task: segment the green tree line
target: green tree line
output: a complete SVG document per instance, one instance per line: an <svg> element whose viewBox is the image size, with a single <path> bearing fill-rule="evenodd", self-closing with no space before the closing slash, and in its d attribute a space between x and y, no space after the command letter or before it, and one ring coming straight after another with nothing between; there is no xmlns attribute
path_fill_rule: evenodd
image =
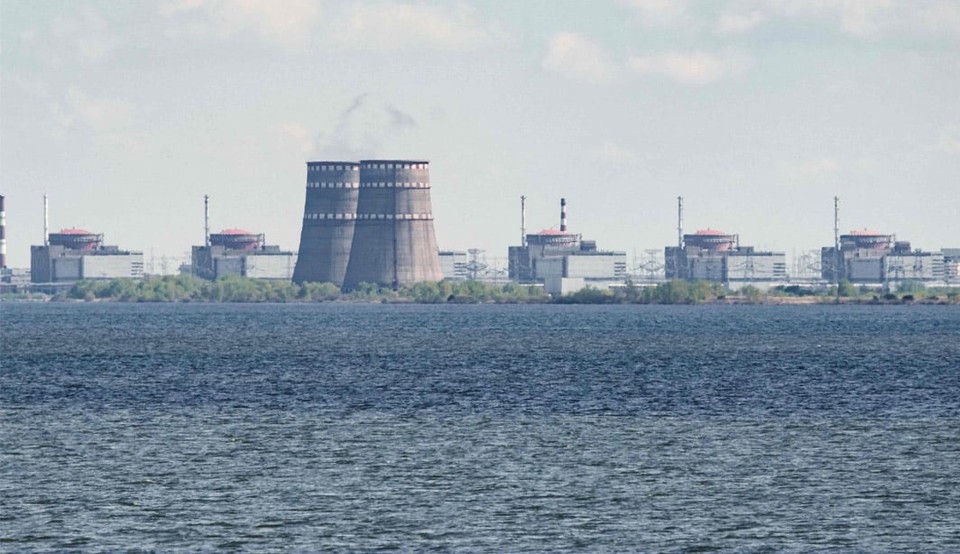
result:
<svg viewBox="0 0 960 554"><path fill-rule="evenodd" d="M795 286L774 287L765 292L749 284L734 292L725 291L721 284L715 282L674 280L649 287L639 287L629 282L623 287L607 290L590 287L562 296L552 297L544 293L543 287L510 283L499 285L473 281L456 281L422 282L396 290L362 282L351 292L341 292L336 285L329 283L297 283L230 276L213 281L182 275L105 281L81 281L57 298L135 302L363 302L468 303L648 304L695 304L719 301L758 303L782 297L816 296L826 301L837 296L837 288L819 291ZM895 303L919 301L949 303L960 303L960 289L927 289L920 283L903 283L895 291L885 292L840 282L839 296L854 302Z"/></svg>
<svg viewBox="0 0 960 554"><path fill-rule="evenodd" d="M508 303L544 301L542 287L522 286L512 283L495 285L471 281L461 282L447 281L418 283L397 291L368 283L360 283L353 291L344 293L333 283L297 283L230 276L209 282L189 275L145 278L141 280L129 279L115 279L107 281L80 281L61 297L89 301L100 300L132 302L303 302L350 301L382 302L386 301L428 303L461 302L493 302Z"/></svg>

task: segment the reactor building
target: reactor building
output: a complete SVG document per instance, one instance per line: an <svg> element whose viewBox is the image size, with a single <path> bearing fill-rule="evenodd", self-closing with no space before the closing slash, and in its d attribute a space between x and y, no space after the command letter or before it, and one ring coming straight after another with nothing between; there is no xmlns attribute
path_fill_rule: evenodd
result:
<svg viewBox="0 0 960 554"><path fill-rule="evenodd" d="M144 267L142 252L120 250L118 246L103 245L103 235L78 228L69 228L46 236L45 244L31 246L31 258L30 279L32 283L55 283L122 278L142 278Z"/></svg>
<svg viewBox="0 0 960 554"><path fill-rule="evenodd" d="M525 197L521 197L521 245L508 247L508 277L520 283L543 283L548 292L566 292L580 288L588 282L624 282L627 275L626 252L599 251L595 240L583 240L581 235L568 231L566 199L561 198L560 229L549 229L530 234L525 233Z"/></svg>
<svg viewBox="0 0 960 554"><path fill-rule="evenodd" d="M718 282L728 286L755 283L784 282L787 278L785 253L760 251L751 246L740 246L739 235L711 229L704 229L692 234L682 234L681 246L667 246L664 251L665 259L665 275L666 279L702 280Z"/></svg>
<svg viewBox="0 0 960 554"><path fill-rule="evenodd" d="M420 281L439 281L443 279L433 221L430 192L429 162L420 160L362 160L358 162L308 162L307 194L299 254L294 280L298 282L314 281L335 283L345 290L351 290L363 282L396 289Z"/></svg>
<svg viewBox="0 0 960 554"><path fill-rule="evenodd" d="M290 280L294 270L295 256L293 252L281 250L278 245L266 245L264 234L259 234L240 229L230 229L208 235L205 246L192 246L191 270L194 275L201 278L211 280L226 276L237 276L262 279Z"/></svg>
<svg viewBox="0 0 960 554"><path fill-rule="evenodd" d="M929 252L912 249L909 241L897 241L895 235L866 230L856 230L839 236L839 250L834 246L821 247L821 277L828 282L836 282L846 280L852 283L874 284L904 281L949 282L951 277L950 257L951 249L939 252Z"/></svg>
<svg viewBox="0 0 960 554"><path fill-rule="evenodd" d="M664 250L664 266L666 279L695 280L703 280L721 283L727 287L738 287L748 284L763 284L787 281L788 276L786 269L786 255L782 252L757 251L753 246L740 246L739 234L730 234L714 229L704 229L691 234L683 234L683 197L677 197L678 232L678 246L667 246Z"/></svg>

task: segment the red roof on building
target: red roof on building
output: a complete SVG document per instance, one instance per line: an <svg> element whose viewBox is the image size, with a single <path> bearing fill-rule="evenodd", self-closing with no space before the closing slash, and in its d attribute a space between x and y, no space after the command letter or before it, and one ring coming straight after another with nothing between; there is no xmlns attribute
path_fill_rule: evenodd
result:
<svg viewBox="0 0 960 554"><path fill-rule="evenodd" d="M73 228L68 229L62 229L59 234L66 235L91 235L96 234L83 229Z"/></svg>
<svg viewBox="0 0 960 554"><path fill-rule="evenodd" d="M728 234L719 230L706 229L704 230L698 230L695 234L699 236L725 236Z"/></svg>
<svg viewBox="0 0 960 554"><path fill-rule="evenodd" d="M240 229L226 229L228 230L223 230L218 234L227 235L248 235L253 234L248 231Z"/></svg>

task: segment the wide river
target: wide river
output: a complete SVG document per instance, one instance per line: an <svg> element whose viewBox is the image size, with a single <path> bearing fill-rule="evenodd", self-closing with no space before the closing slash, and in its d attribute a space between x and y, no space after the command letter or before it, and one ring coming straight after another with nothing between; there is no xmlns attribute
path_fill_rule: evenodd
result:
<svg viewBox="0 0 960 554"><path fill-rule="evenodd" d="M230 550L577 551L851 551L960 552L960 309L954 306L543 306L296 305L4 303L0 316L0 551Z"/></svg>

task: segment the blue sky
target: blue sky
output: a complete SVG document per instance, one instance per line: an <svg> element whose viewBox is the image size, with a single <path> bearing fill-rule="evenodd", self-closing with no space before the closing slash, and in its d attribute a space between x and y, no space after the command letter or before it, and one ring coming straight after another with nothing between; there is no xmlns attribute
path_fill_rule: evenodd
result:
<svg viewBox="0 0 960 554"><path fill-rule="evenodd" d="M960 2L871 0L670 1L664 0L435 2L298 0L0 1L0 188L7 198L9 265L28 266L30 245L42 240L42 194L50 194L52 228L77 226L105 233L107 242L158 256L182 256L203 239L202 196L210 194L213 229L238 227L266 233L268 242L295 250L299 240L307 159L411 158L431 160L435 224L441 249L483 248L497 258L519 240L519 195L528 196L528 228L537 230L558 225L559 197L568 198L571 228L609 249L640 251L675 243L676 195L685 196L687 231L710 227L740 234L742 243L794 253L832 243L832 197L840 195L842 230L867 228L890 233L928 250L960 244Z"/></svg>

